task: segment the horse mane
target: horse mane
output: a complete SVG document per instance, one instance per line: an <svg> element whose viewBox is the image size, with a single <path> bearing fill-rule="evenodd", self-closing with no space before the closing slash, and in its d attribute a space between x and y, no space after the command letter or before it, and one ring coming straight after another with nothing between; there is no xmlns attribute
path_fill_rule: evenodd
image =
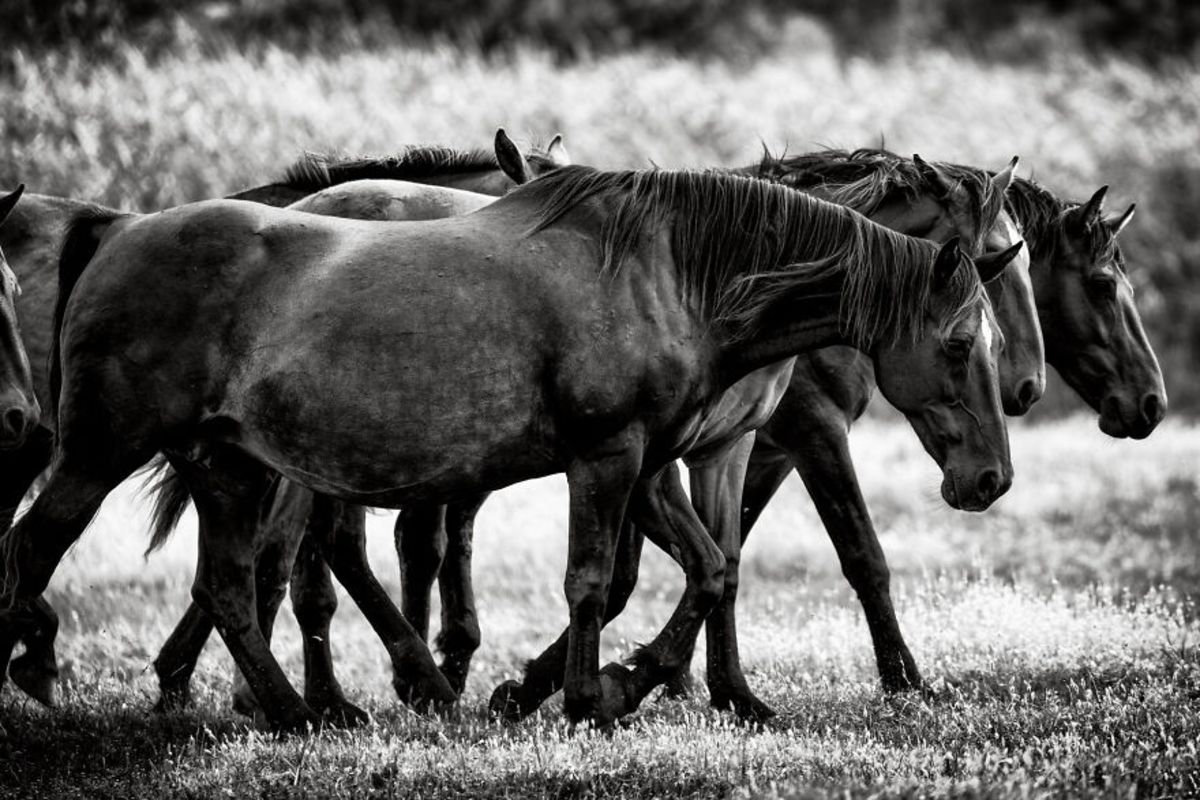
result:
<svg viewBox="0 0 1200 800"><path fill-rule="evenodd" d="M1064 224L1064 216L1082 203L1062 200L1031 179L1015 178L1009 188L1006 197L1006 209L1020 227L1030 249L1031 262L1052 257L1057 246L1057 229ZM1103 263L1111 260L1121 272L1125 273L1125 262L1116 238L1106 224L1088 225L1084 231L1087 238L1086 245L1093 263Z"/></svg>
<svg viewBox="0 0 1200 800"><path fill-rule="evenodd" d="M933 264L938 249L933 243L898 234L845 207L815 198L783 185L729 173L657 170L602 172L586 167L565 167L515 190L510 196L528 198L540 205L532 233L551 226L580 204L594 198L606 204L601 233L601 274L617 274L643 239L663 224L669 227L673 256L688 295L696 298L703 316L711 323L724 326L735 340L747 337L770 306L798 292L841 292L840 323L848 340L861 346L919 337L926 312L931 311ZM982 286L973 270L957 270L948 290L950 310L942 316L942 328L955 324L982 294Z"/></svg>
<svg viewBox="0 0 1200 800"><path fill-rule="evenodd" d="M298 190L317 191L346 182L370 179L418 180L436 175L484 172L500 169L494 153L486 149L464 150L441 146L418 146L407 147L395 155L376 157L352 157L310 152L305 153L285 171L281 184Z"/></svg>
<svg viewBox="0 0 1200 800"><path fill-rule="evenodd" d="M823 191L828 200L869 216L884 203L899 197L906 200L913 200L930 190L915 162L883 148L860 148L855 150L826 149L805 154L776 156L765 150L763 157L757 166L739 170L744 174L782 183L803 191ZM934 165L951 184L951 191L961 191L966 198L974 219L994 219L1002 207L1003 197L992 184L986 171L937 161ZM963 243L969 252L978 254L988 231L981 226L974 241Z"/></svg>

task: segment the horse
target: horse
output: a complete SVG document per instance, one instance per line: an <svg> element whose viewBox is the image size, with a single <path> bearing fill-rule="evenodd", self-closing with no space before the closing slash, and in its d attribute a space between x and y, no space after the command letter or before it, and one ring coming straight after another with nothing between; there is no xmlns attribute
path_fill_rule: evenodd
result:
<svg viewBox="0 0 1200 800"><path fill-rule="evenodd" d="M15 308L16 299L21 290L18 278L9 265L0 246L0 375L5 379L0 382L0 452L19 448L38 424L40 409L34 392L29 360L21 339ZM0 199L0 229L1 231L25 189L23 185Z"/></svg>
<svg viewBox="0 0 1200 800"><path fill-rule="evenodd" d="M570 161L560 134L547 147L522 154L502 128L496 132L493 156L484 151L462 151L445 147L409 146L400 155L369 159L338 159L328 155L307 153L289 168L281 181L240 192L239 197L254 197L266 204L299 195L312 207L349 203L344 181L364 182L362 175L376 176L351 194L359 208L344 210L368 217L372 208L385 208L389 213L431 207L436 203L465 212L460 188L421 189L420 180L441 181L478 188L513 186ZM73 199L29 193L0 230L0 248L13 255L16 274L24 291L20 304L22 342L29 358L36 395L48 409L41 425L35 425L18 448L0 450L0 535L8 530L18 505L35 481L50 465L53 445L53 410L50 406L47 369L53 326L53 308L58 287L56 269L68 227L77 219L87 217L116 218L120 211ZM26 644L26 653L13 661L9 674L21 689L46 705L53 705L53 685L58 673L52 647L58 621L51 607L40 599L36 607L41 621ZM388 205L402 190L410 200L402 210ZM297 510L282 512L294 520Z"/></svg>
<svg viewBox="0 0 1200 800"><path fill-rule="evenodd" d="M401 566L404 616L427 641L429 625L429 598L435 577L443 595L443 622L437 644L444 657L439 667L457 693L463 690L471 658L480 641L470 578L470 544L475 513L485 498L481 496L445 509L418 504L406 505L396 525L396 543ZM968 188L949 185L934 169L918 159L906 165L892 165L893 177L875 181L874 191L865 193L863 184L849 181L835 200L850 198L903 233L906 226L942 240L957 232L995 252L1013 244L1012 228L999 205L1016 160L994 181L977 182ZM344 717L355 712L337 683L329 654L329 621L338 603L318 553L308 552L296 560L292 583L293 608L304 634L306 699L314 708L335 709ZM1042 380L1041 345L1028 284L1027 265L1017 258L988 287L1000 284L1007 303L998 315L1007 341L1034 343L1028 347L1007 345L1001 358L1002 385ZM436 194L435 203L417 205L399 184L376 191L369 181L342 184L345 196L332 204L314 201L320 193L290 207L330 211L335 216L376 219L401 219L426 206L437 212L467 211L492 199L470 194L454 209L456 197L440 186L424 190ZM190 701L190 677L211 625L193 604L154 661L161 689L157 709L180 707ZM724 434L731 419L753 428L756 410L769 407L778 376L760 376L734 388L720 416ZM176 510L157 515L151 549L167 539L188 496L179 483L162 482L156 506ZM278 583L271 583L260 560L259 586L276 585L270 595L277 605L295 549L278 548L286 562L273 567ZM244 684L235 693L234 708L248 715L255 714L253 698ZM295 508L282 508L268 523L274 528L298 516ZM986 205L999 215L995 225L978 220ZM275 611L260 610L260 624ZM1003 385L1002 398L1014 394ZM720 434L709 424L711 437ZM404 202L394 202L399 192Z"/></svg>
<svg viewBox="0 0 1200 800"><path fill-rule="evenodd" d="M850 211L776 185L738 176L654 171L609 173L567 166L468 216L422 223L363 223L282 211L231 201L210 201L138 219L107 221L101 242L84 223L69 238L60 274L59 441L58 456L45 490L5 540L8 610L0 626L9 644L29 626L29 605L110 489L161 449L185 478L201 517L201 560L193 595L218 628L275 728L302 728L316 719L278 669L254 618L253 541L274 470L323 494L371 506L443 500L565 470L572 497L567 595L572 624L565 709L570 719L611 723L670 674L720 592L724 563L668 466L695 441L705 417L739 378L798 352L845 341L872 353L885 397L915 418L940 405L934 425L919 424L958 505L983 507L1008 489L1012 477L994 370L1000 339L979 278L954 241L941 247L895 234ZM627 505L633 520L679 550L689 581L676 613L654 642L638 651L636 670L598 666L598 635L617 531ZM452 694L421 640L401 618L392 647L411 672L415 696L435 702ZM125 373L104 366L132 346L143 369Z"/></svg>
<svg viewBox="0 0 1200 800"><path fill-rule="evenodd" d="M698 506L725 510L706 519L740 529L743 540L792 468L797 470L836 549L843 571L863 606L884 691L894 692L923 689L921 674L899 628L891 598L889 572L850 458L847 432L864 411L873 391L870 363L848 348L829 348L799 357L791 382L774 415L756 432L742 491L733 496L719 468L692 469L691 496ZM1101 429L1111 435L1145 437L1161 419L1166 407L1162 377L1134 306L1116 236L1132 217L1133 207L1110 221L1100 216L1104 188L1085 203L1062 202L1030 180L1017 178L1006 195L1006 207L1030 245L1038 319L1046 335L1048 360L1101 416ZM734 615L737 582L731 583L708 621L708 686L712 705L755 719L769 718L774 712L751 691L738 662ZM827 190L839 180L877 182L892 172L894 158L880 151L862 150L763 160L760 171L797 187ZM558 688L563 639L528 664L523 682L509 681L496 688L490 705L496 716L512 721L530 712ZM621 550L630 560L618 563L612 583L624 592L608 602L619 610L636 582L638 545ZM949 184L985 179L982 171L961 165L939 164L935 168ZM687 666L667 686L677 696L691 691ZM737 559L727 552L727 577L736 575ZM1092 280L1111 281L1101 293L1089 286ZM1149 412L1139 421L1134 410L1140 404Z"/></svg>

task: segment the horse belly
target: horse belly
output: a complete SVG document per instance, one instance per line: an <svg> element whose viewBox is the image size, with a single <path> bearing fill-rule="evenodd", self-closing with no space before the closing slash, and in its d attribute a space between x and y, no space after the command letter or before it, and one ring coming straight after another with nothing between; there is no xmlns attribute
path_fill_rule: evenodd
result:
<svg viewBox="0 0 1200 800"><path fill-rule="evenodd" d="M360 338L357 347L346 341L250 371L258 376L245 386L246 406L234 415L251 449L281 472L319 491L378 505L494 488L556 470L548 419L544 411L531 353L512 348L488 347L466 335L447 334Z"/></svg>

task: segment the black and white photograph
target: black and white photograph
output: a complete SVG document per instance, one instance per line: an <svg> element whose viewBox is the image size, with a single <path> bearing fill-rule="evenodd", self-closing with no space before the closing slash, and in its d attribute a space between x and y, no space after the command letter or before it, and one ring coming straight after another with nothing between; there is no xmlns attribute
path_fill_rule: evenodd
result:
<svg viewBox="0 0 1200 800"><path fill-rule="evenodd" d="M1200 798L1200 2L1180 0L0 0L0 798L390 798Z"/></svg>

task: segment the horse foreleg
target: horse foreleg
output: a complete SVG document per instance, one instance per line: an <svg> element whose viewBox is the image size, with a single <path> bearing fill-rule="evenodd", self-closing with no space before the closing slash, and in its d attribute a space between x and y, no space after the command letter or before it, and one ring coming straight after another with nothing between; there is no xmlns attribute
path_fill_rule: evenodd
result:
<svg viewBox="0 0 1200 800"><path fill-rule="evenodd" d="M776 441L787 450L796 465L838 555L844 575L856 592L865 613L884 690L891 692L920 688L922 683L918 669L901 633L890 593L890 573L859 486L850 453L845 425L839 421L827 421L822 416L814 416L793 436L783 441L784 430L773 431Z"/></svg>
<svg viewBox="0 0 1200 800"><path fill-rule="evenodd" d="M447 535L444 525L445 505L418 502L404 506L397 517L394 530L395 545L400 567L402 600L401 609L404 616L414 628L422 640L428 641L431 594L447 549Z"/></svg>
<svg viewBox="0 0 1200 800"><path fill-rule="evenodd" d="M489 710L492 716L509 723L517 722L535 711L550 697L562 687L568 646L569 630L564 630L554 643L526 665L522 681L508 680L496 687L489 702ZM644 537L635 527L626 515L621 527L607 601L604 609L603 624L607 625L621 613L636 586Z"/></svg>
<svg viewBox="0 0 1200 800"><path fill-rule="evenodd" d="M62 557L88 525L106 495L137 467L137 457L106 459L107 453L78 460L69 449L64 454L45 487L28 512L0 541L0 548L3 552L3 585L0 616L0 686L7 675L12 650L18 638L30 643L31 651L15 661L14 682L44 703L53 703L53 685L57 670L54 664L53 643L57 628L57 618L52 609L40 597Z"/></svg>
<svg viewBox="0 0 1200 800"><path fill-rule="evenodd" d="M460 695L464 689L472 657L481 644L481 635L475 603L471 570L475 517L487 494L462 502L449 504L445 510L446 552L438 576L438 584L441 601L441 627L435 641L443 657L440 669Z"/></svg>
<svg viewBox="0 0 1200 800"><path fill-rule="evenodd" d="M313 520L310 530L317 539L326 560L334 574L350 594L382 641L393 663L393 685L401 699L417 706L452 704L458 697L437 667L428 648L416 631L400 613L372 572L365 551L365 527L363 510L318 494L314 499Z"/></svg>
<svg viewBox="0 0 1200 800"><path fill-rule="evenodd" d="M33 625L24 637L25 652L13 660L9 668L9 675L17 686L43 704L54 705L54 686L58 676L58 670L54 646L58 628L57 615L45 600L38 597L31 607ZM19 449L0 453L0 473L4 478L0 485L0 535L7 533L11 526L17 508L35 480L50 464L53 453L53 432L39 425Z"/></svg>
<svg viewBox="0 0 1200 800"><path fill-rule="evenodd" d="M678 468L673 462L655 476L640 481L629 507L635 524L657 545L682 563L686 576L685 589L668 623L652 642L636 651L630 659L633 670L612 663L604 669L612 684L606 688L604 701L607 714L615 716L632 712L653 689L670 678L686 661L705 618L720 599L724 583L725 562L722 554L699 519L680 482Z"/></svg>
<svg viewBox="0 0 1200 800"><path fill-rule="evenodd" d="M755 435L751 433L742 437L718 458L690 469L692 503L725 558L724 586L720 601L706 621L707 643L707 680L712 706L722 709L732 708L741 718L761 720L774 716L774 711L754 695L750 689L741 666L736 631L736 602L739 585L739 569L742 540L741 523L743 486Z"/></svg>
<svg viewBox="0 0 1200 800"><path fill-rule="evenodd" d="M570 497L568 558L564 587L570 618L564 673L564 710L571 721L590 719L598 725L606 725L618 716L622 705L615 699L613 679L603 680L599 668L600 633L612 576L616 545L627 504L641 468L642 451L640 446L617 442L617 448L597 458L576 461L568 467L567 476Z"/></svg>

